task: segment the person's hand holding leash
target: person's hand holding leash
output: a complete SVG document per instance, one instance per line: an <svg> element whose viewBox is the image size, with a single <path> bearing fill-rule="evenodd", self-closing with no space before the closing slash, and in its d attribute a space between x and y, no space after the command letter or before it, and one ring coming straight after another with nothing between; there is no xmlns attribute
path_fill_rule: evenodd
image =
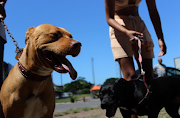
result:
<svg viewBox="0 0 180 118"><path fill-rule="evenodd" d="M143 34L139 32L131 30L128 30L126 33L127 36L129 37L130 41L139 40L137 39L143 38Z"/></svg>

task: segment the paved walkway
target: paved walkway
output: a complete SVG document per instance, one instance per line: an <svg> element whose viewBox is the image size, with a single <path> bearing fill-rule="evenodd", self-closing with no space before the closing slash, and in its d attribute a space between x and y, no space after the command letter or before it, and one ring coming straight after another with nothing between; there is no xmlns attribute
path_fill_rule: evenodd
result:
<svg viewBox="0 0 180 118"><path fill-rule="evenodd" d="M82 108L91 107L95 107L100 106L100 99L93 99L89 97L87 97L85 98L90 100L87 102L80 101L73 103L57 103L56 106L54 113L68 111L66 110L73 109Z"/></svg>

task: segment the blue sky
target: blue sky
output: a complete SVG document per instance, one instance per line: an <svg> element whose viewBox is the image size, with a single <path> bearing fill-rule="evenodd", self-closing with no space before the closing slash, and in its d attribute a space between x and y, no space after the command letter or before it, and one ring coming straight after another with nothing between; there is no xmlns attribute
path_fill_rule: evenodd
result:
<svg viewBox="0 0 180 118"><path fill-rule="evenodd" d="M106 79L113 77L119 77L119 67L118 63L114 61L112 53L110 46L109 33L109 27L106 22L105 15L104 0L50 0L21 0L17 1L13 0L8 0L5 7L7 15L5 22L8 26L8 28L11 32L13 36L17 41L20 48L24 48L25 46L24 39L25 41L25 34L28 28L42 24L50 24L67 29L68 31L72 33L74 39L79 40L82 44L82 49L80 54L76 58L69 56L67 57L71 62L74 67L78 73L78 77L83 77L89 82L93 83L92 63L94 66L94 70L95 84L103 84ZM179 19L180 19L179 12L180 12L179 7L180 1L178 0L169 1L165 0L157 0L156 2L159 13L160 14L165 41L167 45L167 54L162 57L163 63L167 66L174 67L174 58L180 57L180 42L179 35L180 31L179 28L180 24ZM139 13L146 25L151 35L155 45L154 49L155 57L153 60L153 67L156 63L157 65L158 55L160 51L158 44L156 35L151 22L149 16L146 5L145 0L142 0L139 6ZM15 47L12 41L7 34L7 41L8 41L5 45L4 57L4 61L13 65L18 62L15 59ZM72 81L69 74L62 74L62 84L61 81L61 75L54 71L52 75L53 77L53 82L58 85L69 83ZM94 59L93 64L92 62L92 58ZM165 3L160 3L163 1ZM135 65L135 66L137 70L137 66Z"/></svg>

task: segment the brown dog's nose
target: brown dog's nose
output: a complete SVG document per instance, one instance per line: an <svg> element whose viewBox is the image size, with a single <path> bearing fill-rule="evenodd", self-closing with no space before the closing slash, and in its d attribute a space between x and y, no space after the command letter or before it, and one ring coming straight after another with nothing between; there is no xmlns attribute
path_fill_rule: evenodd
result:
<svg viewBox="0 0 180 118"><path fill-rule="evenodd" d="M81 43L75 40L76 41L72 41L71 44L73 49L79 48L83 45Z"/></svg>
<svg viewBox="0 0 180 118"><path fill-rule="evenodd" d="M71 52L73 57L77 56L80 52L82 44L79 42L75 40L71 42L72 50Z"/></svg>

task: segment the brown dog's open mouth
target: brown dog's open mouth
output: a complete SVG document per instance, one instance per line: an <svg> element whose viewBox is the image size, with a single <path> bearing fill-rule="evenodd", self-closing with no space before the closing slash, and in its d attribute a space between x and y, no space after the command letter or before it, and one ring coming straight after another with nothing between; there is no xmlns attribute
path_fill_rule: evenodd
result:
<svg viewBox="0 0 180 118"><path fill-rule="evenodd" d="M67 73L67 72L69 73L71 78L74 80L75 80L77 76L77 72L76 71L73 67L71 63L69 61L65 56L61 56L57 55L52 52L45 50L43 52L42 50L44 57L45 55L45 58L49 63L54 70L60 73Z"/></svg>

